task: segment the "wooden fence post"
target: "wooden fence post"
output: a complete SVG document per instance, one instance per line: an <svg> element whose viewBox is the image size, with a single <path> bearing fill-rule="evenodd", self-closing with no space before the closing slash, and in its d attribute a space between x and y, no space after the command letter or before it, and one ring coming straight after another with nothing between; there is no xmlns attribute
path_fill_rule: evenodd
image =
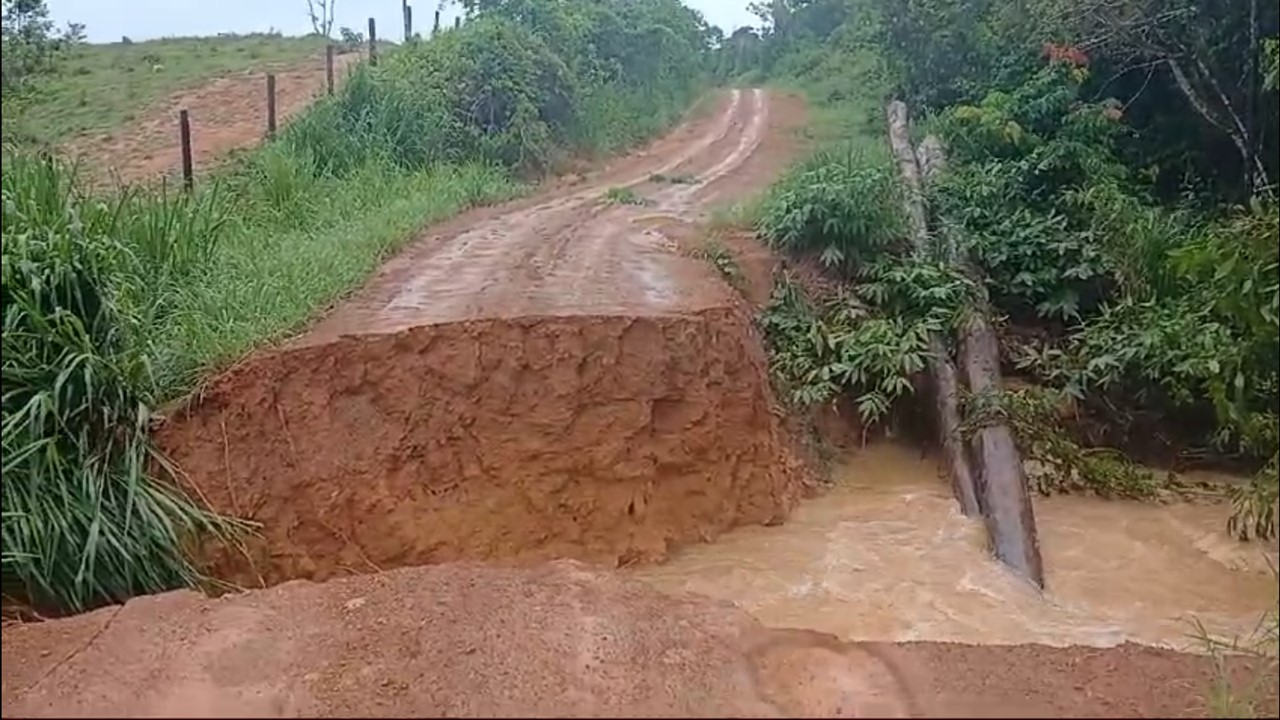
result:
<svg viewBox="0 0 1280 720"><path fill-rule="evenodd" d="M440 26L440 11L436 10L434 15L433 38L439 32Z"/></svg>
<svg viewBox="0 0 1280 720"><path fill-rule="evenodd" d="M334 94L334 46L330 43L326 48L326 72L327 94L331 96Z"/></svg>
<svg viewBox="0 0 1280 720"><path fill-rule="evenodd" d="M455 18L454 25L454 29L456 30L460 28L461 18L461 16L456 16Z"/></svg>
<svg viewBox="0 0 1280 720"><path fill-rule="evenodd" d="M276 97L276 76L272 73L268 73L266 77L267 107L267 134L269 138L274 136L277 128Z"/></svg>
<svg viewBox="0 0 1280 720"><path fill-rule="evenodd" d="M189 114L187 109L182 109L179 114L181 157L184 190L191 193L194 185L193 166Z"/></svg>
<svg viewBox="0 0 1280 720"><path fill-rule="evenodd" d="M404 40L407 44L412 38L412 9L409 5L407 0L402 0L402 13L404 29Z"/></svg>
<svg viewBox="0 0 1280 720"><path fill-rule="evenodd" d="M372 67L377 65L376 32L376 25L374 17L368 18L368 43L369 63Z"/></svg>

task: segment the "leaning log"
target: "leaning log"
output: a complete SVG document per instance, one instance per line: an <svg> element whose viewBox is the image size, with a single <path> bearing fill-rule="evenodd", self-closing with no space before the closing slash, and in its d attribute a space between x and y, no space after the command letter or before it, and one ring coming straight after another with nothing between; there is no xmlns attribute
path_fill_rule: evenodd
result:
<svg viewBox="0 0 1280 720"><path fill-rule="evenodd" d="M960 386L956 369L943 335L935 332L928 337L929 358L927 367L933 392L939 440L952 489L963 514L974 518L981 513L975 479L960 431L961 416L959 409ZM929 248L927 217L923 201L920 168L910 145L907 129L908 118L905 104L896 102L889 105L890 140L903 180L905 214L908 219L910 239L917 257L928 258Z"/></svg>
<svg viewBox="0 0 1280 720"><path fill-rule="evenodd" d="M997 556L1043 588L1043 569L1033 508L1021 458L1011 430L1006 423L985 421L973 428L969 443L979 480L979 499L988 523ZM997 397L1003 392L998 339L990 322L991 310L989 301L983 292L964 321L960 354L969 391L973 397ZM946 160L944 147L938 137L930 135L924 139L916 152L924 183L945 169ZM979 289L983 288L980 272L955 244L955 233L945 233L944 256L972 278ZM1020 528L1015 532L995 532L997 528Z"/></svg>
<svg viewBox="0 0 1280 720"><path fill-rule="evenodd" d="M973 463L965 465L974 481L973 487L997 557L1027 579L1043 588L1044 581L1033 508L1022 465L1022 460L1010 428L998 417L989 417L971 430L967 456ZM996 397L1002 390L998 343L989 319L989 303L983 297L969 311L961 328L960 357L970 394L976 398ZM928 229L920 167L922 158L910 147L908 108L900 101L892 101L887 110L891 147L901 169L908 204L907 215L917 252L928 247ZM946 159L939 141L931 139L922 144L921 155L930 174L940 172ZM972 267L960 249L948 243L943 249L944 258L972 274ZM940 399L938 403L939 424L943 427L954 408L944 407L946 402ZM949 469L956 463L953 450L948 450L944 434L943 440ZM951 402L958 399L958 385ZM955 427L954 441L960 429Z"/></svg>
<svg viewBox="0 0 1280 720"><path fill-rule="evenodd" d="M970 432L969 446L980 479L981 503L997 557L1040 587L1044 586L1043 568L1033 507L1023 467L1022 458L1009 425L999 418L983 418ZM967 315L962 331L961 356L970 393L974 398L997 397L1003 390L1000 372L998 339L988 319L987 307L982 303Z"/></svg>

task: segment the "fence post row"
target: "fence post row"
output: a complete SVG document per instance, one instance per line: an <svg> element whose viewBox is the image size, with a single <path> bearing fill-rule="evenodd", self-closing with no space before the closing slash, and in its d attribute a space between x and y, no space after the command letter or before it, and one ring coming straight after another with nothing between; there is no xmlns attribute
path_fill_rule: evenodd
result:
<svg viewBox="0 0 1280 720"><path fill-rule="evenodd" d="M179 115L179 123L183 185L184 189L189 193L193 190L194 182L190 123L188 109L181 109Z"/></svg>
<svg viewBox="0 0 1280 720"><path fill-rule="evenodd" d="M376 26L374 17L368 18L368 45L369 63L372 67L377 65L376 34Z"/></svg>
<svg viewBox="0 0 1280 720"><path fill-rule="evenodd" d="M326 72L327 94L331 96L334 94L334 46L330 43L326 48Z"/></svg>
<svg viewBox="0 0 1280 720"><path fill-rule="evenodd" d="M267 107L267 137L274 137L277 127L276 100L276 78L274 74L268 73L266 77Z"/></svg>

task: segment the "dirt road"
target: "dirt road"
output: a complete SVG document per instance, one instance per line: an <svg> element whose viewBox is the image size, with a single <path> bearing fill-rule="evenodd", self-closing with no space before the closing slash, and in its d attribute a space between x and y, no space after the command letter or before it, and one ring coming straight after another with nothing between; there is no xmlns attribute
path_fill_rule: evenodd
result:
<svg viewBox="0 0 1280 720"><path fill-rule="evenodd" d="M714 199L728 192L742 195L761 188L769 176L737 174L761 148L772 104L783 103L782 114L773 124L775 136L795 121L795 101L773 99L762 90L734 90L704 110L704 114L640 154L625 158L582 182L518 204L449 224L387 265L377 280L298 341L300 345L327 343L345 335L387 334L425 325L476 319L539 316L652 316L688 313L731 305L727 286L714 280L703 265L680 254L671 239L651 227L665 220L689 221L710 208ZM610 200L610 189L631 189L637 205Z"/></svg>
<svg viewBox="0 0 1280 720"><path fill-rule="evenodd" d="M799 497L801 474L772 408L766 364L748 309L707 264L678 250L672 228L687 228L719 198L762 189L783 166L804 108L791 97L744 89L715 96L672 134L591 174L515 203L479 210L433 229L385 267L366 287L294 341L253 356L212 381L158 433L160 442L213 507L263 526L246 559L239 551L212 550L217 573L246 587L463 559L533 561L569 557L614 565L661 559L676 545L713 538L734 525L779 521ZM611 202L613 188L627 188L642 204Z"/></svg>

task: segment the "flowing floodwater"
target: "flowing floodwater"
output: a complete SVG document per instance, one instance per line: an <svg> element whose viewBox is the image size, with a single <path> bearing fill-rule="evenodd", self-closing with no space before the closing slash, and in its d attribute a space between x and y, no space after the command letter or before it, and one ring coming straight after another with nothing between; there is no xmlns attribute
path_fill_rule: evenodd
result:
<svg viewBox="0 0 1280 720"><path fill-rule="evenodd" d="M1271 569L1277 554L1276 544L1238 543L1223 532L1228 509L1221 503L1144 503L1073 496L1037 498L1036 510L1047 579L1043 594L1008 571L988 554L982 525L960 515L932 461L905 447L884 443L866 447L834 468L835 488L803 503L782 526L739 528L711 544L687 548L662 565L636 568L633 574L667 591L691 591L738 603L767 625L818 630L852 641L948 641L985 644L1114 645L1127 641L1195 650L1189 635L1198 619L1210 633L1232 636L1251 634L1265 609L1277 607L1277 580Z"/></svg>

